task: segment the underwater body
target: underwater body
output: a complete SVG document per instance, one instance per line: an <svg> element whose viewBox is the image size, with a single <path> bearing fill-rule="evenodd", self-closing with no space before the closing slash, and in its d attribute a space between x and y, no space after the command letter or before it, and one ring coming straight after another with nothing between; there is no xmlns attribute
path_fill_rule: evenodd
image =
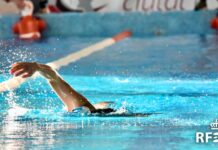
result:
<svg viewBox="0 0 218 150"><path fill-rule="evenodd" d="M103 115L89 115L83 112L73 113L68 113L65 109L63 104L51 89L44 78L40 78L30 79L20 87L13 91L0 93L0 109L1 113L0 118L0 128L1 132L0 137L0 142L4 149L94 149L111 149L115 150L126 149L171 149L217 149L216 143L200 144L195 143L195 136L196 132L203 132L210 131L210 123L214 121L218 115L218 75L217 46L218 48L217 36L213 35L179 35L177 36L170 36L129 38L99 52L94 53L88 57L83 58L60 69L59 72L62 76L71 86L84 95L93 103L97 103L101 101L110 101L114 102L111 107L117 110L116 115L112 114ZM11 64L18 61L36 61L42 63L50 62L65 56L104 39L104 38L51 37L35 42L20 41L16 39L0 39L1 59L0 82L4 81L12 77L8 72ZM130 115L139 113L148 114L147 116L138 116Z"/></svg>

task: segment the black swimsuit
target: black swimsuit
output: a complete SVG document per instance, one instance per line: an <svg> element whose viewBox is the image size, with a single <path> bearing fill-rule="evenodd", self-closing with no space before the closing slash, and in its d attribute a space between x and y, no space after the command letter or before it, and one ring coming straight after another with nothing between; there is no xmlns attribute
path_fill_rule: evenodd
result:
<svg viewBox="0 0 218 150"><path fill-rule="evenodd" d="M91 111L91 113L95 113L104 114L109 114L107 113L115 112L115 110L111 108L107 108L105 109L98 109Z"/></svg>
<svg viewBox="0 0 218 150"><path fill-rule="evenodd" d="M74 109L73 108L72 112L77 113L84 113L99 114L107 114L113 112L115 112L115 110L111 108L101 109L96 109L91 111L86 107L79 107Z"/></svg>

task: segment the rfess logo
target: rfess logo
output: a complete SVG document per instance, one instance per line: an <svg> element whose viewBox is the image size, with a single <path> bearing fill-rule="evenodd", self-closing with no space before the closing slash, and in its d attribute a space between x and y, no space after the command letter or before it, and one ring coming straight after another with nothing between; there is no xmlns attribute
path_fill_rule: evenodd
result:
<svg viewBox="0 0 218 150"><path fill-rule="evenodd" d="M210 132L196 132L196 143L210 143L208 142L218 143L218 119L216 119L216 121L211 123L210 126L210 127L212 131Z"/></svg>

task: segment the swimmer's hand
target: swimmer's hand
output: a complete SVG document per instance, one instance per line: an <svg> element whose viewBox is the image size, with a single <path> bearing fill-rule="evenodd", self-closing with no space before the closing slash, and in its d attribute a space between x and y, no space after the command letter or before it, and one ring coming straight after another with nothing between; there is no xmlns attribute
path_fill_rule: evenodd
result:
<svg viewBox="0 0 218 150"><path fill-rule="evenodd" d="M21 76L23 78L27 78L32 76L39 68L37 63L33 62L18 62L14 64L13 63L11 70L10 68L10 73L15 76Z"/></svg>
<svg viewBox="0 0 218 150"><path fill-rule="evenodd" d="M14 75L15 76L21 76L22 78L26 78L30 77L37 71L43 76L50 81L59 81L61 79L58 74L57 74L55 70L53 70L50 66L42 64L41 64L34 62L18 62L14 64L13 63L11 70L10 68L10 73Z"/></svg>

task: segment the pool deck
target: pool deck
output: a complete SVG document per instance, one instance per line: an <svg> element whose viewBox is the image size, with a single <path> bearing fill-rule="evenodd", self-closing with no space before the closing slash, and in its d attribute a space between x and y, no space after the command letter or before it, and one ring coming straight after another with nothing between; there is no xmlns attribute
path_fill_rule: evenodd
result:
<svg viewBox="0 0 218 150"><path fill-rule="evenodd" d="M54 14L49 14L40 16L45 19L48 25L48 27L44 34L45 37L58 36L64 36L87 37L104 37L111 36L124 30L129 29L133 31L135 37L141 37L159 35L165 35L204 34L210 34L215 32L210 27L210 21L215 15L217 11L200 11L196 12L192 11L188 11L184 12L172 12L162 13L158 12L146 14L147 13L109 13L105 14L95 13L76 13ZM2 15L0 18L0 38L9 38L14 37L11 29L14 23L19 19L19 15Z"/></svg>

